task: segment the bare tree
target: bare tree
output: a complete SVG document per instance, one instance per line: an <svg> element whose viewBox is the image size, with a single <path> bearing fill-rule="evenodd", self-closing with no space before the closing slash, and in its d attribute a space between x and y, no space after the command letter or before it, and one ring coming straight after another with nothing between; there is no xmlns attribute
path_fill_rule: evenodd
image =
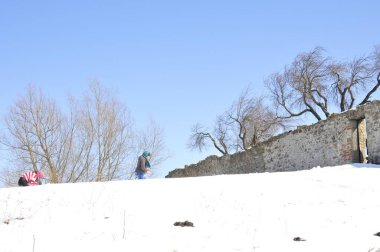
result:
<svg viewBox="0 0 380 252"><path fill-rule="evenodd" d="M278 119L273 111L269 107L264 104L264 98L253 98L250 96L249 89L245 89L238 99L226 113L227 118L226 121L227 125L234 126L233 131L239 140L237 143L237 151L242 150L247 150L258 143L266 140L275 134L279 130L282 125L282 121Z"/></svg>
<svg viewBox="0 0 380 252"><path fill-rule="evenodd" d="M264 104L263 98L252 98L250 95L250 90L247 88L233 104L230 108L221 115L217 117L213 132L211 132L198 124L193 127L188 146L192 149L198 149L201 151L205 148L209 147L210 144L223 155L242 150L247 150L260 142L265 141L276 133L284 123L278 119L273 111L269 107Z"/></svg>
<svg viewBox="0 0 380 252"><path fill-rule="evenodd" d="M4 186L8 187L17 185L17 182L20 176L24 170L21 165L19 166L15 165L17 166L8 166L3 168L0 174L0 180L3 184ZM16 160L14 160L14 163L20 164L21 163Z"/></svg>
<svg viewBox="0 0 380 252"><path fill-rule="evenodd" d="M380 77L379 79L380 69L376 65L376 61L379 57L376 50L367 56L363 56L355 59L350 62L346 63L333 64L330 71L333 79L332 90L334 101L339 107L341 112L345 111L354 107L356 99L361 91L367 93L363 100L358 104L361 105L367 102L380 85ZM368 91L375 75L377 74L377 83Z"/></svg>
<svg viewBox="0 0 380 252"><path fill-rule="evenodd" d="M269 89L271 93L280 118L289 118L299 116L310 112L317 120L321 120L322 118L318 111L322 111L326 118L329 116L328 105L328 87L326 81L329 77L330 58L324 56L324 50L318 47L307 53L303 53L297 56L290 67L286 67L283 73L276 73L270 76L266 82L266 85Z"/></svg>
<svg viewBox="0 0 380 252"><path fill-rule="evenodd" d="M148 124L144 129L138 131L136 135L136 146L134 158L131 162L131 168L129 173L132 175L136 166L137 161L137 157L144 151L149 151L151 154L150 161L150 165L151 163L153 169L157 167L169 158L170 156L166 148L164 140L164 130L159 126L155 120L151 119Z"/></svg>
<svg viewBox="0 0 380 252"><path fill-rule="evenodd" d="M299 54L290 66L286 66L284 71L272 74L266 81L266 85L270 92L276 108L277 113L280 118L294 118L308 113L312 115L319 121L330 116L331 112L330 105L334 104L338 106L341 112L352 108L355 104L356 98L360 95L360 91L364 92L368 92L363 100L359 105L366 103L380 85L380 71L378 66L379 54L378 46L369 56L364 56L347 63L343 62L338 63L333 61L330 57L325 56L325 52L322 48L318 47L309 52ZM375 75L377 75L377 81L370 90L371 84Z"/></svg>
<svg viewBox="0 0 380 252"><path fill-rule="evenodd" d="M362 102L358 105L361 105L367 102L368 102L371 97L372 94L375 93L380 86L380 45L376 45L370 57L371 59L372 67L372 71L373 75L371 76L376 76L376 83L370 90L366 95ZM364 91L368 90L368 82L366 82L362 84L364 87Z"/></svg>
<svg viewBox="0 0 380 252"><path fill-rule="evenodd" d="M11 109L5 119L5 123L9 134L2 136L1 142L11 150L17 159L23 163L23 168L32 167L36 172L39 168L46 170L52 183L59 183L60 168L57 164L61 156L60 147L65 140L64 130L66 126L64 119L61 113L58 109L54 101L46 98L41 91L31 86L28 86L26 97L21 97Z"/></svg>
<svg viewBox="0 0 380 252"><path fill-rule="evenodd" d="M229 154L229 150L227 146L228 141L227 136L227 126L222 123L220 117L218 117L214 130L214 134L211 133L199 123L195 124L191 130L191 134L188 146L191 149L198 149L201 153L205 149L209 147L209 142L211 142L214 148L218 150L223 155Z"/></svg>
<svg viewBox="0 0 380 252"><path fill-rule="evenodd" d="M81 168L77 172L81 173L83 177L81 180L90 181L106 181L121 178L126 165L126 161L133 147L133 122L126 107L115 99L108 91L102 88L98 82L93 82L90 86L90 92L83 97L83 101L77 104L76 115L76 120L78 124L78 129L76 133L76 138L82 148L79 149L81 160Z"/></svg>
<svg viewBox="0 0 380 252"><path fill-rule="evenodd" d="M124 178L131 178L134 171L138 154L145 150L149 150L152 154L152 165L157 166L168 158L164 141L164 132L154 120L151 120L146 129L142 130L136 130L132 119L127 107L115 99L108 90L102 88L98 82L94 81L90 86L90 92L84 96L81 102L73 104L75 117L77 124L77 128L75 136L76 143L76 154L72 160L79 160L78 167L74 174L75 181L105 181Z"/></svg>
<svg viewBox="0 0 380 252"><path fill-rule="evenodd" d="M89 92L78 101L73 98L70 99L70 108L66 116L61 112L54 101L45 97L41 90L32 86L28 87L26 95L19 98L17 102L11 108L5 119L6 129L0 139L2 144L7 147L13 157L12 166L4 170L0 177L7 185L14 185L21 173L32 168L36 171L42 169L51 183L57 183L87 181L106 181L130 177L132 168L135 164L136 150L143 148L149 149L154 155L153 163L157 165L166 159L163 131L156 123L152 122L148 129L138 136L128 109L97 82L93 82L89 87Z"/></svg>

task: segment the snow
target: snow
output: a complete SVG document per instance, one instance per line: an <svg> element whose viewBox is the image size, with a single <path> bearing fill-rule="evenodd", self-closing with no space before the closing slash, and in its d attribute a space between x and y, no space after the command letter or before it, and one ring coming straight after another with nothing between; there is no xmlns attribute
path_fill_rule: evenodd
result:
<svg viewBox="0 0 380 252"><path fill-rule="evenodd" d="M257 252L268 251L315 251L374 252L380 249L380 237L373 235L380 231L380 166L355 164L291 172L236 175L224 175L208 177L170 179L159 179L54 185L50 184L32 187L0 189L0 252L23 251L43 252L78 251L114 251L194 252L211 251L219 252L228 251L252 251ZM191 221L195 227L180 227L172 224L184 221ZM298 236L306 241L293 241Z"/></svg>

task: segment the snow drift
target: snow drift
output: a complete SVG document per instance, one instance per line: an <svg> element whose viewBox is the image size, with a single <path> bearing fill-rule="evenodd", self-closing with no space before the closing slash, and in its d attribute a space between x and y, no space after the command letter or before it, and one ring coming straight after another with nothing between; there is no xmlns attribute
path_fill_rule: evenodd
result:
<svg viewBox="0 0 380 252"><path fill-rule="evenodd" d="M380 166L372 165L346 165L293 172L268 173L173 179L154 179L142 181L118 181L114 182L47 185L33 187L0 189L0 252L27 251L39 252L96 251L163 251L167 252L194 251L304 251L342 251L346 252L377 251L380 247L380 237L375 235L380 229L380 170ZM176 223L190 223L194 225L173 225Z"/></svg>

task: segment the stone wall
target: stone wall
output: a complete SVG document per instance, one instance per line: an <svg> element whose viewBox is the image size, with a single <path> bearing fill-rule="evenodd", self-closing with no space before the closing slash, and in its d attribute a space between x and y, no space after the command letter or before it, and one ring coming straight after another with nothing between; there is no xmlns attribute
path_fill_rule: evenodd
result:
<svg viewBox="0 0 380 252"><path fill-rule="evenodd" d="M380 164L380 108L380 101L376 101L366 105L365 108L366 114L365 112L366 126L367 139L368 153L368 161L371 163Z"/></svg>
<svg viewBox="0 0 380 252"><path fill-rule="evenodd" d="M308 169L318 166L328 166L345 164L350 163L365 162L365 137L367 137L368 155L368 161L374 163L380 163L380 101L375 101L349 111L338 114L333 114L326 120L321 121L313 125L299 127L295 130L274 137L269 140L259 144L249 150L221 157L211 156L195 164L187 166L183 169L177 169L170 172L166 177L175 177L204 176L222 174L234 174L258 172L292 171L304 169Z"/></svg>

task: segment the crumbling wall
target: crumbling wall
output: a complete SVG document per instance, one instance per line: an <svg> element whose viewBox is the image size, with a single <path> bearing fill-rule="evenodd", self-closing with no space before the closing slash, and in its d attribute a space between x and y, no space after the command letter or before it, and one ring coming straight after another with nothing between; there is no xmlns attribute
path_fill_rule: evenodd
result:
<svg viewBox="0 0 380 252"><path fill-rule="evenodd" d="M366 131L367 135L368 158L368 162L378 164L380 164L380 101L375 101L370 103L365 106Z"/></svg>
<svg viewBox="0 0 380 252"><path fill-rule="evenodd" d="M363 126L366 128L369 161L373 163L380 163L380 101L375 101L346 112L332 115L327 119L312 125L299 127L295 130L274 137L269 140L259 144L249 150L221 157L211 156L195 164L187 166L183 169L177 169L169 173L166 177L183 177L204 176L222 174L234 174L260 172L289 171L308 169L318 166L327 166L338 165L357 162L361 161L360 155L364 155L363 140L358 137L358 133L365 135Z"/></svg>

